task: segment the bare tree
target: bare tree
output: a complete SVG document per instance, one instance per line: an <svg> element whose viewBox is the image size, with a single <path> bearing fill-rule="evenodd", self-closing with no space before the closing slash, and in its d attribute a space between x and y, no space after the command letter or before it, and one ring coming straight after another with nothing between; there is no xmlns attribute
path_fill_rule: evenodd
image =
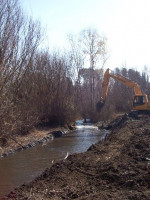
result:
<svg viewBox="0 0 150 200"><path fill-rule="evenodd" d="M86 106L91 111L87 111L89 112L93 112L95 111L95 107L97 95L97 91L95 90L97 85L97 75L96 70L97 68L102 69L108 57L107 58L106 43L106 38L99 35L98 31L95 29L90 28L82 30L79 35L75 37L71 36L70 39L71 49L73 61L74 61L76 69L77 69L78 77L76 84L79 92L77 92L80 102L82 110L88 102L88 106ZM82 91L83 87L85 91L86 87L86 91L83 96L83 91ZM102 73L102 70L98 71L100 72L99 76L101 77ZM87 112L86 108L86 111L84 108L84 112ZM82 100L86 98L86 101Z"/></svg>
<svg viewBox="0 0 150 200"><path fill-rule="evenodd" d="M31 19L25 18L21 8L18 0L1 0L0 3L0 47L1 51L0 70L0 124L2 128L1 131L4 132L8 132L13 129L17 127L23 127L23 120L26 127L27 120L29 124L29 109L25 109L22 113L23 107L28 104L25 104L26 99L19 99L19 95L20 87L25 79L25 75L28 70L32 65L34 58L35 54L42 39L41 31L41 27L39 23L31 21ZM24 87L24 94L26 93L26 89ZM18 121L18 123L15 122Z"/></svg>
<svg viewBox="0 0 150 200"><path fill-rule="evenodd" d="M94 70L99 63L100 59L104 61L103 63L105 62L106 58L106 53L107 55L106 48L106 38L100 36L97 30L89 28L82 31L80 35L80 41L82 50L90 64L89 66L91 70L90 77L91 98L90 100L91 102L91 111L94 111L95 105L95 100L94 102L95 96L95 86L94 88L95 81Z"/></svg>

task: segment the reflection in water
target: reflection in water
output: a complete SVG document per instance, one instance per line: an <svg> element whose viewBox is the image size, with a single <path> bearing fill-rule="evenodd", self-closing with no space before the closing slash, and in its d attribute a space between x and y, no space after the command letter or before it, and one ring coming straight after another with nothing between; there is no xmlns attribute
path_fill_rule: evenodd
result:
<svg viewBox="0 0 150 200"><path fill-rule="evenodd" d="M60 138L57 138L47 144L43 146L39 145L32 148L21 151L4 158L0 158L0 197L5 194L9 192L14 188L24 183L30 182L32 180L42 172L45 168L50 167L53 160L57 161L64 158L68 151L70 155L71 154L77 152L77 153L86 151L91 145L99 141L102 136L100 131L97 127L90 125L92 124L83 125L83 121L77 121L77 130Z"/></svg>

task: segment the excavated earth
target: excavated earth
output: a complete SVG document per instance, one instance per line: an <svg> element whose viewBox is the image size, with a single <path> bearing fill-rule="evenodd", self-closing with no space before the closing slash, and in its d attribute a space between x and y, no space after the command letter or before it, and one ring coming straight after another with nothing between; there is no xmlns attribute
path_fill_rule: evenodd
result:
<svg viewBox="0 0 150 200"><path fill-rule="evenodd" d="M29 184L20 187L11 192L8 196L2 199L24 200L28 199L35 200L45 200L49 199L54 200L58 200L62 199L69 200L71 199L86 200L150 200L150 116L143 116L138 119L134 119L125 115L116 119L107 127L112 131L102 143L102 141L90 147L87 152L83 153L70 155L66 160L53 164L51 168L45 170L42 174Z"/></svg>

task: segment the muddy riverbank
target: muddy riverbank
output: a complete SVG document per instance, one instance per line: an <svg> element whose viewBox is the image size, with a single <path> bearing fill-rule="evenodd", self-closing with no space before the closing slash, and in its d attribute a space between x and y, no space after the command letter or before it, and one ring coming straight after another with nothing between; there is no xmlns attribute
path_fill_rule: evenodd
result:
<svg viewBox="0 0 150 200"><path fill-rule="evenodd" d="M147 116L137 120L124 116L116 119L112 124L111 128L112 132L104 142L99 142L89 148L87 152L83 153L70 155L66 160L56 163L50 168L45 170L44 173L29 184L23 185L19 188L11 192L5 199L30 199L34 200L43 199L45 200L50 199L68 199L93 200L91 199L105 200L109 199L121 200L119 199L128 200L149 200L150 194L150 117Z"/></svg>
<svg viewBox="0 0 150 200"><path fill-rule="evenodd" d="M15 135L7 136L7 138L0 137L0 157L5 157L16 152L33 147L39 144L43 144L49 142L51 139L52 141L54 137L59 137L63 134L65 134L69 132L74 129L76 128L72 126L66 128L64 127L50 127L46 126L48 127L43 127L30 131L28 134L24 135Z"/></svg>

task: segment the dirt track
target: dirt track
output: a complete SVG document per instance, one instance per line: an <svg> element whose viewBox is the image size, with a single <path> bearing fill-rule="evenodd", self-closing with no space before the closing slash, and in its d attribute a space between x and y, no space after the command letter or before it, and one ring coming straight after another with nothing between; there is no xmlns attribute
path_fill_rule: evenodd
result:
<svg viewBox="0 0 150 200"><path fill-rule="evenodd" d="M54 164L50 169L46 169L44 173L28 185L24 185L14 191L4 199L16 199L20 200L25 199L39 200L43 199L44 200L50 199L55 200L63 199L68 200L72 199L85 200L127 200L125 199L134 200L150 200L150 117L146 116L138 120L134 120L126 116L124 116L116 119L112 124L111 133L104 142L100 142L90 147L88 151L84 153L71 155L65 160Z"/></svg>

